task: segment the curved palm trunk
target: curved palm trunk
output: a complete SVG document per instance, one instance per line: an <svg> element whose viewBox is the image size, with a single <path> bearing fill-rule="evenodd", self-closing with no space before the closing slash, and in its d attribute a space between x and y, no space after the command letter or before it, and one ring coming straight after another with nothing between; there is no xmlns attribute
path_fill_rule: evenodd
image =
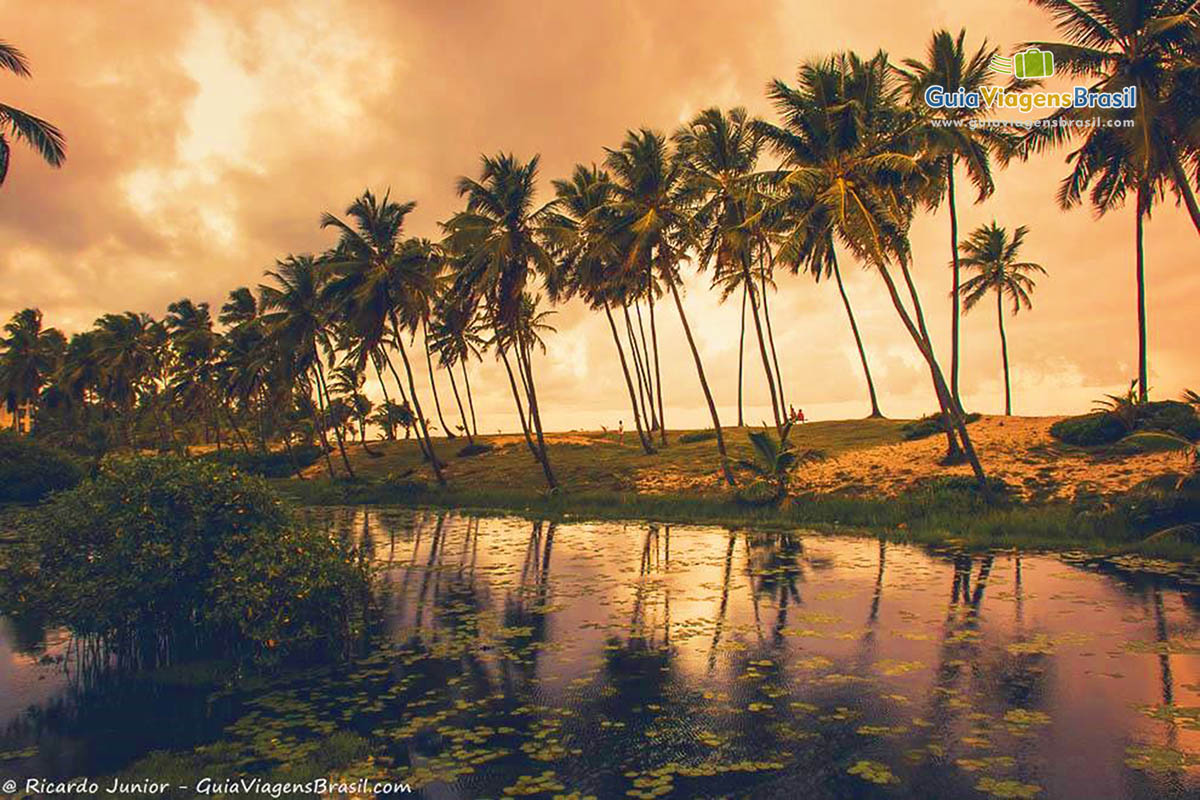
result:
<svg viewBox="0 0 1200 800"><path fill-rule="evenodd" d="M745 328L748 289L743 283L743 298L742 302L738 358L738 428L744 427L743 384Z"/></svg>
<svg viewBox="0 0 1200 800"><path fill-rule="evenodd" d="M516 405L523 434L528 447L534 458L540 462L540 458L531 435L515 378L506 351L502 349L500 354L506 370Z"/></svg>
<svg viewBox="0 0 1200 800"><path fill-rule="evenodd" d="M474 441L462 401L458 391L452 367L447 367L447 372L450 378L452 389L461 417L463 430L468 440L469 445L474 445Z"/></svg>
<svg viewBox="0 0 1200 800"><path fill-rule="evenodd" d="M624 351L621 345L617 328L608 304L604 301L603 306L618 353L623 373L633 410L636 429L645 454L653 454L654 450L645 434L632 380L630 376Z"/></svg>
<svg viewBox="0 0 1200 800"><path fill-rule="evenodd" d="M983 469L972 444L963 416L953 400L928 338L916 325L904 305L888 269L884 266L880 266L879 271L884 280L895 309L929 367L933 378L935 391L939 397L939 402L947 407L945 413L950 425L961 440L963 449L979 484L982 495L987 502L991 501L991 493L986 474ZM901 267L911 291L915 291L907 266L902 262ZM918 303L915 307L920 320L920 307Z"/></svg>
<svg viewBox="0 0 1200 800"><path fill-rule="evenodd" d="M635 370L637 381L637 393L642 416L649 428L653 430L653 422L650 412L647 408L645 395L646 389L646 384L636 338L627 305L622 304L626 326L626 333Z"/></svg>
<svg viewBox="0 0 1200 800"><path fill-rule="evenodd" d="M402 402L413 411L413 417L417 413L404 391L403 383L385 349L382 354L387 365L399 389ZM427 447L425 440L418 427L417 442L423 458L432 461L433 457L431 448ZM410 435L410 427L406 426L406 440ZM411 389L416 387L411 385L411 370L409 370L410 383ZM407 368L407 360L405 356L405 363Z"/></svg>
<svg viewBox="0 0 1200 800"><path fill-rule="evenodd" d="M360 438L360 444L363 450L368 454L372 456L379 455L369 447L365 433L366 421L364 416L360 415L358 418Z"/></svg>
<svg viewBox="0 0 1200 800"><path fill-rule="evenodd" d="M1005 416L1011 416L1012 412L1009 363L1003 311L1003 294L997 290L997 311L1004 376L1005 392Z"/></svg>
<svg viewBox="0 0 1200 800"><path fill-rule="evenodd" d="M446 480L442 469L442 465L437 456L431 439L416 389L410 362L403 344L397 320L393 317L392 322L397 344L405 369L414 411L420 436L424 438L424 446L437 481L440 486L446 486Z"/></svg>
<svg viewBox="0 0 1200 800"><path fill-rule="evenodd" d="M660 441L663 446L668 444L663 404L662 387L659 353L654 305L654 296L652 290L649 295L649 309L655 376L655 384L657 392L658 412L658 418L660 429Z"/></svg>
<svg viewBox="0 0 1200 800"><path fill-rule="evenodd" d="M947 192L950 219L952 262L952 355L950 389L955 402L961 407L959 388L960 355L961 289L961 272L958 245L958 224L956 206L954 174L955 160L952 156L947 159L946 168L948 181Z"/></svg>
<svg viewBox="0 0 1200 800"><path fill-rule="evenodd" d="M1169 162L1175 187L1179 190L1192 221L1198 232L1200 232L1200 205L1198 205L1196 197L1179 156L1178 149L1168 142L1167 149Z"/></svg>
<svg viewBox="0 0 1200 800"><path fill-rule="evenodd" d="M947 440L947 452L943 463L950 464L960 463L965 454L960 447L950 415L952 411L960 417L964 416L963 409L947 385L945 393L938 387L946 383L939 365L935 371L933 364L930 364L931 375L937 394ZM916 285L906 262L901 262L902 273L915 311L917 328L932 357L933 353L932 339L929 334Z"/></svg>
<svg viewBox="0 0 1200 800"><path fill-rule="evenodd" d="M1144 242L1144 223L1146 203L1146 190L1144 184L1139 184L1137 195L1136 240L1136 268L1138 328L1138 394L1140 402L1146 402L1148 397L1147 330Z"/></svg>
<svg viewBox="0 0 1200 800"><path fill-rule="evenodd" d="M326 428L326 418L324 402L319 383L314 387L317 394L317 408L319 415L319 419L314 419L314 426L317 430L330 479L335 478L335 472L330 454L331 448L329 444Z"/></svg>
<svg viewBox="0 0 1200 800"><path fill-rule="evenodd" d="M651 430L661 429L661 423L657 416L655 404L655 384L651 372L651 361L639 302L635 302L635 309L637 320L637 332L640 337L641 354L643 362L646 382L646 394L651 414Z"/></svg>
<svg viewBox="0 0 1200 800"><path fill-rule="evenodd" d="M766 324L768 343L778 385L779 399L779 405L781 412L786 416L787 405L785 395L784 383L782 377L773 336L773 330L769 313L769 308L766 275L764 271L760 277L763 299L764 320ZM773 262L771 268L773 273Z"/></svg>
<svg viewBox="0 0 1200 800"><path fill-rule="evenodd" d="M473 398L469 380L469 374L465 365L466 361L465 357L460 363L460 367L463 376L471 419L471 426L474 435L478 436L478 432L475 409L473 402Z"/></svg>
<svg viewBox="0 0 1200 800"><path fill-rule="evenodd" d="M558 484L552 470L547 450L541 421L531 363L531 358L529 352L523 352L518 344L517 354L519 368L523 367L527 389L527 395L529 414L540 455L539 459L549 488L553 490L558 488Z"/></svg>
<svg viewBox="0 0 1200 800"><path fill-rule="evenodd" d="M743 281L747 284L752 316L754 321L761 358L769 389L773 415L777 430L782 430L782 420L772 365L771 367L763 333L753 279L745 258L742 263L743 275Z"/></svg>
<svg viewBox="0 0 1200 800"><path fill-rule="evenodd" d="M870 418L883 418L882 414L878 404L877 396L861 336L856 321L840 272L840 268L835 255L833 262L833 270L837 286L846 311L864 372L871 404L871 411Z"/></svg>
<svg viewBox="0 0 1200 800"><path fill-rule="evenodd" d="M712 419L717 445L721 460L723 476L727 484L732 487L737 485L730 467L722 430L716 407L704 373L702 362L691 331L675 282L668 278L666 282L670 290L695 363L698 375Z"/></svg>
<svg viewBox="0 0 1200 800"><path fill-rule="evenodd" d="M456 438L456 435L448 425L445 420L441 409L436 384L432 362L431 352L429 346L427 321L422 319L423 331L423 341L432 393L434 399L437 416L448 439Z"/></svg>
<svg viewBox="0 0 1200 800"><path fill-rule="evenodd" d="M356 477L349 461L345 446L344 437L340 425L332 425L342 461L348 475L351 479ZM319 356L315 362L319 388L318 395L322 390L325 395L325 419L326 423L332 422L328 414L329 402L329 392L324 377L323 369Z"/></svg>

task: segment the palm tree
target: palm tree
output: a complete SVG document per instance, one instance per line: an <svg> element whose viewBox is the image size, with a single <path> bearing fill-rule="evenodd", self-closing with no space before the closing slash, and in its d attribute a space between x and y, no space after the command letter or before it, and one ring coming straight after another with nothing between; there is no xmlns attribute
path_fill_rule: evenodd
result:
<svg viewBox="0 0 1200 800"><path fill-rule="evenodd" d="M474 310L449 293L443 293L437 300L432 318L427 329L430 339L430 346L450 378L453 393L460 412L462 428L469 442L473 446L477 428L466 362L473 356L477 358L485 342L475 329ZM463 405L454 375L455 365L460 366L470 409L470 420Z"/></svg>
<svg viewBox="0 0 1200 800"><path fill-rule="evenodd" d="M367 418L373 407L372 401L362 392L365 376L363 370L350 360L342 363L333 370L330 383L330 389L335 395L335 400L341 400L352 417L358 421L361 448L369 455L375 457L379 455L368 446L366 435Z"/></svg>
<svg viewBox="0 0 1200 800"><path fill-rule="evenodd" d="M106 314L96 321L94 345L89 354L93 360L98 394L107 408L114 430L119 426L124 428L126 444L131 448L135 447L135 412L138 399L146 394L148 381L161 382L165 377L170 356L165 326L144 313L126 312L122 314Z"/></svg>
<svg viewBox="0 0 1200 800"><path fill-rule="evenodd" d="M275 285L259 284L263 324L281 351L292 353L293 361L288 372L301 386L315 389L320 420L316 427L321 440L329 474L332 478L334 473L326 431L330 428L334 430L343 464L348 475L354 477L339 427L332 424L328 411L330 396L325 380L321 351L331 356L333 349L329 320L330 311L323 297L328 278L326 271L312 255L293 255L278 261L274 270L266 271L266 276L274 280Z"/></svg>
<svg viewBox="0 0 1200 800"><path fill-rule="evenodd" d="M679 265L688 249L696 240L687 202L683 163L671 156L666 139L659 133L646 129L630 131L619 149L609 150L606 165L614 177L615 191L611 204L611 225L614 230L627 232L631 239L626 258L626 268L644 269L651 282L665 285L675 304L695 365L712 420L724 478L730 486L735 484L715 403L703 370L703 365L681 301Z"/></svg>
<svg viewBox="0 0 1200 800"><path fill-rule="evenodd" d="M49 381L66 348L66 339L56 328L42 328L42 311L30 308L16 313L4 328L6 335L0 339L0 396L11 414L13 431L19 430L19 422L22 411L28 416L28 429L33 430L34 408L40 391Z"/></svg>
<svg viewBox="0 0 1200 800"><path fill-rule="evenodd" d="M391 342L400 353L417 419L422 449L429 461L439 483L445 486L445 478L426 425L401 329L415 329L416 321L422 318L435 291L435 276L431 265L437 263L434 247L422 240L402 238L404 221L416 203L395 203L386 193L380 202L368 189L348 207L346 213L353 226L326 212L322 217L322 227L335 227L340 233L338 245L328 258L329 282L321 291L356 344L359 361L375 357L387 365L404 398L403 384L388 355L388 335L390 326Z"/></svg>
<svg viewBox="0 0 1200 800"><path fill-rule="evenodd" d="M1010 238L1008 231L993 221L990 225L978 227L961 245L964 255L961 261L962 266L978 273L964 282L960 288L964 311L969 312L990 292L995 292L1005 386L1005 415L1010 416L1012 412L1009 365L1003 306L1006 297L1011 301L1013 314L1018 313L1022 307L1028 309L1032 307L1030 295L1035 286L1032 274L1046 274L1045 269L1036 263L1016 260L1028 231L1026 226L1017 227Z"/></svg>
<svg viewBox="0 0 1200 800"><path fill-rule="evenodd" d="M1112 0L1080 4L1069 0L1031 0L1051 14L1067 41L1030 43L1053 54L1057 71L1074 77L1092 79L1090 90L1115 93L1131 86L1136 87L1137 109L1065 108L1049 116L1055 123L1098 117L1107 120L1132 118L1132 127L1051 124L1031 128L1013 153L1018 156L1083 139L1066 159L1074 166L1059 187L1058 200L1063 209L1078 205L1089 186L1092 206L1102 215L1123 204L1127 193L1134 193L1138 342L1138 392L1144 402L1148 397L1147 333L1144 240L1144 222L1168 184L1187 206L1195 225L1200 232L1200 211L1183 161L1195 163L1200 153L1194 121L1198 82L1196 60L1200 45L1200 24L1192 0Z"/></svg>
<svg viewBox="0 0 1200 800"><path fill-rule="evenodd" d="M541 466L549 488L558 488L546 447L537 398L533 367L526 351L518 345L522 332L515 327L526 303L527 286L533 276L553 274L555 264L541 241L543 226L550 212L549 206L535 206L536 183L539 160L537 156L523 163L510 154L501 153L493 157L482 156L479 180L461 176L457 186L458 195L467 199L466 207L444 224L447 246L453 258L455 272L453 290L473 306L482 304L501 356L506 362L510 347L515 356L536 442L533 453ZM524 420L519 397L518 410Z"/></svg>
<svg viewBox="0 0 1200 800"><path fill-rule="evenodd" d="M614 302L624 306L627 290L622 269L622 242L613 239L613 226L607 224L608 207L614 188L608 173L595 166L577 165L570 179L553 181L558 204L546 228L547 238L555 255L561 262L549 285L551 299L556 303L578 294L592 309L603 309L615 344L631 404L639 440L645 453L652 454L654 449L643 423L643 406L636 391L612 311Z"/></svg>
<svg viewBox="0 0 1200 800"><path fill-rule="evenodd" d="M965 28L955 37L945 29L934 32L929 42L925 63L915 59L904 59L905 69L899 70L906 86L912 107L920 110L924 124L921 131L927 156L941 162L945 191L930 193L934 206L944 199L949 211L953 278L952 293L952 343L950 389L955 402L961 405L959 389L961 268L958 245L959 234L955 192L955 170L960 161L977 192L977 203L982 202L994 192L994 183L991 173L991 152L1009 145L1009 137L996 127L970 125L972 121L987 114L988 110L981 107L931 109L923 98L929 86L941 86L947 93L976 92L987 83L991 58L999 52L997 48L989 47L986 40L969 58L965 48Z"/></svg>
<svg viewBox="0 0 1200 800"><path fill-rule="evenodd" d="M754 255L756 251L770 253L762 210L763 200L753 183L762 141L756 122L750 119L744 108L734 108L726 114L714 107L701 112L675 134L674 139L685 168L686 191L698 202L694 214L701 242L700 267L715 262L714 282L723 284L726 296L741 287L749 301L777 429L781 427L786 409L777 360L768 355L768 337L773 351L773 333L764 334L759 308L759 292L755 284ZM761 258L758 269L762 292L763 313L766 314L767 258Z"/></svg>
<svg viewBox="0 0 1200 800"><path fill-rule="evenodd" d="M0 186L5 182L10 162L10 148L5 132L17 140L22 140L36 151L51 166L57 168L63 164L66 156L64 135L57 127L46 121L14 107L0 103ZM28 60L20 50L0 39L0 71L6 70L20 77L32 77Z"/></svg>
<svg viewBox="0 0 1200 800"><path fill-rule="evenodd" d="M768 91L786 125L761 125L762 134L786 161L774 179L780 185L786 210L801 216L828 217L831 232L861 260L873 267L883 280L895 310L929 368L937 401L947 422L947 434L952 456L960 443L985 496L991 496L987 478L975 452L961 409L954 401L934 351L912 273L908 231L916 203L930 183L938 163L921 160L912 112L901 106L899 85L883 51L866 60L851 52L800 65L796 89L776 79ZM829 149L813 152L793 131L802 126L824 126L835 132ZM899 267L909 297L907 306L892 274L893 265Z"/></svg>

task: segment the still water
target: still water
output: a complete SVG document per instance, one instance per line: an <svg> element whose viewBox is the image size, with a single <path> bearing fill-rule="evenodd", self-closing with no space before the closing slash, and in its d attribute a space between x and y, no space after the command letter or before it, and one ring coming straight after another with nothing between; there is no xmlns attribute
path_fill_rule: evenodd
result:
<svg viewBox="0 0 1200 800"><path fill-rule="evenodd" d="M1093 563L1069 556L955 553L864 538L637 523L556 523L399 510L314 509L311 518L366 547L375 563L382 628L366 655L350 666L270 677L248 688L198 690L183 679L80 681L57 660L68 648L62 632L29 631L0 618L0 777L105 775L128 768L152 750L224 752L245 775L316 757L330 735L349 730L366 740L369 751L347 777L384 776L411 783L418 795L435 798L588 797L1194 798L1200 795L1200 588L1194 576L1162 565Z"/></svg>

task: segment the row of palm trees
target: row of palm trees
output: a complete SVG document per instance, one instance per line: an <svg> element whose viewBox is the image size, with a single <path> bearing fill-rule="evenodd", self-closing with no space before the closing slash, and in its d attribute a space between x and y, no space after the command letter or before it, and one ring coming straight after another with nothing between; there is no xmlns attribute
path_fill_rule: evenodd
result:
<svg viewBox="0 0 1200 800"><path fill-rule="evenodd" d="M1132 128L1045 126L1026 130L973 125L978 109L931 110L923 102L925 87L979 89L995 47L966 48L965 33L935 32L925 59L894 65L883 51L868 57L849 52L802 63L793 85L777 79L767 87L778 121L753 119L742 109L705 109L670 136L646 128L633 130L598 163L577 165L569 177L553 182L554 198L537 202L538 157L525 161L505 153L483 157L479 174L457 182L465 207L444 223L441 242L406 236L402 225L415 206L365 192L340 218L326 213L321 224L338 232L337 244L320 256L289 256L278 263L257 295L239 288L223 310L224 334L214 334L206 307L182 301L171 306L165 324L171 358L127 355L148 378L95 391L111 412L129 412L147 397L187 398L212 428L240 432L238 414L268 431L279 390L313 421L333 474L331 434L344 471L353 475L342 419L357 419L361 436L369 408L354 397L369 367L383 388L385 409L404 411L438 482L445 481L408 352L422 333L436 416L449 436L434 378L434 360L449 375L464 434L476 433L467 363L487 350L503 364L526 443L551 488L558 486L545 441L534 366L549 325L539 299L559 303L574 297L606 315L641 445L648 454L667 443L658 342L658 309L668 296L685 335L712 423L723 476L734 484L715 401L682 299L685 261L708 273L723 299L741 294L744 356L747 310L776 426L784 427L788 409L767 299L779 268L835 282L856 342L873 417L882 412L841 269L846 259L874 272L929 371L945 430L948 460L966 460L983 487L987 479L970 437L958 388L960 314L990 294L997 295L1007 410L1011 412L1003 302L1028 308L1034 275L1045 270L1018 257L1027 230L985 226L959 241L955 177L961 168L983 202L994 190L992 167L1079 136L1059 197L1064 208L1078 202L1087 189L1101 214L1136 193L1140 388L1146 392L1143 227L1152 204L1173 191L1199 224L1192 185L1200 162L1197 13L1188 3L1034 0L1053 14L1068 42L1041 44L1071 76L1095 78L1094 89L1112 92L1134 83L1141 99ZM950 219L952 351L949 375L936 355L916 281L909 232L917 214L945 203ZM143 315L127 314L97 325L127 324L154 332L158 325ZM250 366L235 380L225 357L244 348ZM1090 109L1058 111L1065 118L1119 113ZM464 384L466 404L458 390L455 366ZM332 388L329 372L344 377ZM742 368L739 357L739 425Z"/></svg>

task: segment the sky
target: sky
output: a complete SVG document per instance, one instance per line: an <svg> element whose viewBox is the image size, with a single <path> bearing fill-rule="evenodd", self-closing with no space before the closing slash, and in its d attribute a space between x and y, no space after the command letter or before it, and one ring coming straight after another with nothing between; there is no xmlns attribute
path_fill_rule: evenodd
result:
<svg viewBox="0 0 1200 800"><path fill-rule="evenodd" d="M847 0L835 4L757 0L544 2L375 2L366 0L228 2L0 1L0 38L21 47L33 64L32 81L0 74L0 101L54 121L67 134L68 160L53 171L19 143L0 197L0 319L30 305L44 310L45 324L76 332L107 311L136 310L161 316L170 302L185 296L219 306L231 288L257 285L279 256L326 249L335 235L317 225L322 211L340 213L365 187L417 202L407 232L436 238L439 224L462 206L453 189L457 176L476 174L481 154L541 155L541 199L551 199L550 181L618 146L627 129L648 126L668 133L702 108L740 106L773 120L763 89L770 78L792 81L800 61L847 49L920 58L933 29L966 27L971 48L986 38L1007 53L1024 41L1057 38L1046 14L1020 0ZM1016 414L1083 412L1103 393L1122 390L1137 372L1133 207L1097 219L1087 206L1062 213L1053 196L1067 168L1063 149L997 172L995 196L978 205L967 190L959 194L960 233L989 222L1030 226L1024 256L1045 266L1031 309L1007 320ZM859 360L835 285L782 273L769 302L787 400L813 419L863 416L869 411ZM1184 210L1169 202L1156 209L1146 231L1151 389L1163 398L1200 385L1194 346L1200 335L1200 242ZM551 429L594 428L632 422L620 367L604 318L570 302L557 308L547 352L535 365L544 424ZM915 416L935 409L928 373L890 304L882 280L843 255L843 269L886 415ZM724 422L735 422L740 302L720 303L706 276L687 266L685 303ZM911 231L917 276L939 355L949 365L950 223L944 211L922 214ZM961 390L969 410L1002 412L1003 386L995 308L985 304L964 318ZM703 427L709 420L678 318L667 303L657 309L667 423L671 427ZM504 371L487 355L471 368L481 432L517 427ZM748 423L770 418L762 366L748 338L745 386ZM458 421L448 386L439 378L443 411L451 427Z"/></svg>

